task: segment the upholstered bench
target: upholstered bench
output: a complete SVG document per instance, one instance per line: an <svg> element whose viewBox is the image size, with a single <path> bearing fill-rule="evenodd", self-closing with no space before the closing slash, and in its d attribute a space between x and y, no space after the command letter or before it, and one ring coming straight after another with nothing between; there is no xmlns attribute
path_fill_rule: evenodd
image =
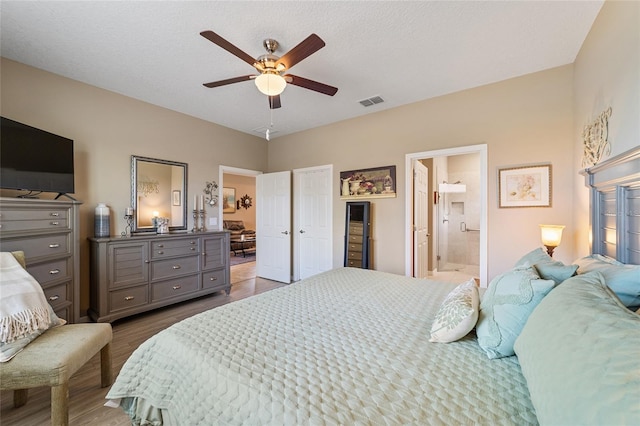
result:
<svg viewBox="0 0 640 426"><path fill-rule="evenodd" d="M101 355L101 384L103 388L112 384L111 354L112 329L110 324L70 324L50 329L29 344L11 360L0 364L0 390L14 390L14 407L20 407L27 402L29 388L51 386L51 425L68 425L68 408L69 380L71 376L100 351Z"/></svg>

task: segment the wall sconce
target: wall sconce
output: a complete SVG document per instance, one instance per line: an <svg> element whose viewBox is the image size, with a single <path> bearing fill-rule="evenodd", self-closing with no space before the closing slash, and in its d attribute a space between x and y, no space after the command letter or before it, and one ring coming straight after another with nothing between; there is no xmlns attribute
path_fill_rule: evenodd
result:
<svg viewBox="0 0 640 426"><path fill-rule="evenodd" d="M562 236L562 232L565 226L561 225L544 225L540 225L541 233L541 239L543 244L546 248L549 256L552 257L554 249L560 245Z"/></svg>

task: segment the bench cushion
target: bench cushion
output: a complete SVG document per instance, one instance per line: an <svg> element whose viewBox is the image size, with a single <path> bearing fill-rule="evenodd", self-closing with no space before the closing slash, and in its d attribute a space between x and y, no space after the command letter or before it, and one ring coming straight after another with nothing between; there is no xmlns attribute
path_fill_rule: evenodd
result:
<svg viewBox="0 0 640 426"><path fill-rule="evenodd" d="M42 386L56 386L68 381L70 377L106 345L112 341L112 329L110 324L69 324L49 330L31 343L21 352L10 361L0 365L0 389L24 389Z"/></svg>

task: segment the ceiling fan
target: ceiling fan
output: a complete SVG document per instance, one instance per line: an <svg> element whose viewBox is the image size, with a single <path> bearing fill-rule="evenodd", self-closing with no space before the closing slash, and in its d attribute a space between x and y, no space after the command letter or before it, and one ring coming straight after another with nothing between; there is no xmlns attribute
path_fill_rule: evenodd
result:
<svg viewBox="0 0 640 426"><path fill-rule="evenodd" d="M290 74L284 74L293 66L325 46L324 42L317 34L312 34L281 57L273 55L279 45L277 41L272 39L264 40L263 45L267 53L255 59L212 31L207 30L200 33L205 38L251 65L261 73L257 75L248 75L202 84L206 87L212 88L254 79L256 85L261 92L268 96L270 109L281 108L280 95L285 88L287 83L331 96L335 95L339 88Z"/></svg>

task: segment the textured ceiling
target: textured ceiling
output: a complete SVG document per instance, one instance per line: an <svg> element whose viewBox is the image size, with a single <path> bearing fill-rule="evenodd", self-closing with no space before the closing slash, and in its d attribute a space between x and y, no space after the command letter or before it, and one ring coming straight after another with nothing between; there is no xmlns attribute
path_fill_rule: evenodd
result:
<svg viewBox="0 0 640 426"><path fill-rule="evenodd" d="M566 64L573 62L602 5L602 1L366 1L349 2L195 1L2 1L0 5L1 53L4 57L86 83L254 135L268 127L272 119L275 137ZM256 57L264 53L261 40L272 37L280 43L279 57L314 32L326 42L326 46L290 69L293 74L338 87L338 93L332 97L289 85L281 96L283 107L270 113L267 98L249 81L211 89L203 87L203 83L254 73L252 67L199 35L206 29L214 31L250 55ZM380 95L385 102L364 109L359 100Z"/></svg>

